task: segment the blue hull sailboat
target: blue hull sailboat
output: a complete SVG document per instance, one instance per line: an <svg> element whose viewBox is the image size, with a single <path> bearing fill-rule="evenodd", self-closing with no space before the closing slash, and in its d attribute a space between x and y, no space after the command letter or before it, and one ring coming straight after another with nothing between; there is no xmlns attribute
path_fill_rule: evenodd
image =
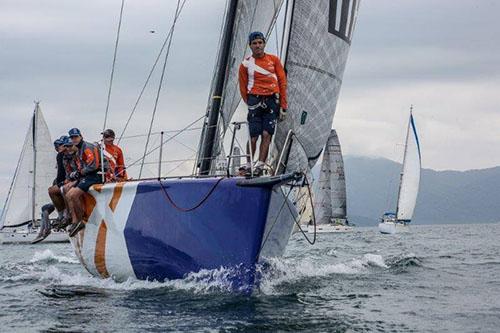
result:
<svg viewBox="0 0 500 333"><path fill-rule="evenodd" d="M78 233L71 241L82 264L92 275L119 280L131 278L154 280L179 279L194 273L223 268L228 270L226 277L231 290L250 292L256 283L256 265L266 258L283 255L299 211L294 204L296 189L307 184L304 178L316 161L328 138L346 62L359 1L343 1L340 7L333 1L323 0L312 3L300 0L289 1L284 20L283 61L288 72L290 99L287 120L279 124L275 138L276 148L269 161L275 171L258 178L245 178L232 175L229 166L223 176L217 175L215 162L224 158L223 138L240 101L237 83L237 70L242 59L248 54L247 37L249 32L259 30L269 34L277 18L283 1L230 0L228 4L209 106L198 151L195 174L186 177L149 179L93 186L86 197L85 229ZM319 40L323 43L321 53L315 52ZM320 81L322 87L311 91L310 87ZM316 99L316 103L309 103L309 98ZM310 97L303 98L307 91ZM227 151L233 151L233 144Z"/></svg>

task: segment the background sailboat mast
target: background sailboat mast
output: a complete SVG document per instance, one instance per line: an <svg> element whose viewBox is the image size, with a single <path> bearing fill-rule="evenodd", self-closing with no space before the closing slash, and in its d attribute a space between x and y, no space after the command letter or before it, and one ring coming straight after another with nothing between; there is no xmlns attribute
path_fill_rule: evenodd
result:
<svg viewBox="0 0 500 333"><path fill-rule="evenodd" d="M230 0L221 44L220 55L217 66L217 75L215 80L215 84L208 116L208 120L205 124L205 131L204 129L205 136L203 141L200 167L199 172L202 175L207 175L210 171L213 158L213 146L216 141L215 138L217 133L217 129L220 112L222 95L226 77L227 68L229 60L231 43L232 42L231 37L233 32L238 0Z"/></svg>
<svg viewBox="0 0 500 333"><path fill-rule="evenodd" d="M35 220L36 197L36 176L37 154L37 130L38 116L39 102L35 102L35 108L33 118L33 133L32 131L33 139L33 170L32 177L33 175L32 190L32 221L34 224Z"/></svg>
<svg viewBox="0 0 500 333"><path fill-rule="evenodd" d="M399 185L398 192L397 200L396 215L396 220L399 212L399 203L401 191L402 182L404 173L404 167L407 153L408 143L410 131L412 111L413 110L413 106L411 104L410 109L410 116L408 121L407 132L406 136L404 153L402 165L402 169L401 169Z"/></svg>

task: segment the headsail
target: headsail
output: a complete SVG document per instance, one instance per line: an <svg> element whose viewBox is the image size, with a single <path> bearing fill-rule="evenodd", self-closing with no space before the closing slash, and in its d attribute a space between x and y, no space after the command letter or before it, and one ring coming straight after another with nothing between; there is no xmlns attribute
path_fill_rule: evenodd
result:
<svg viewBox="0 0 500 333"><path fill-rule="evenodd" d="M56 175L55 163L56 155L52 146L52 142L48 127L43 117L38 102L35 108L16 169L2 214L0 221L0 227L12 227L22 225L37 219L42 204L43 205L51 201L46 190L51 184Z"/></svg>
<svg viewBox="0 0 500 333"><path fill-rule="evenodd" d="M410 112L410 116L407 129L404 158L397 207L397 220L410 221L412 218L417 198L419 188L421 165L421 157L419 141L413 117Z"/></svg>
<svg viewBox="0 0 500 333"><path fill-rule="evenodd" d="M284 46L284 61L288 79L288 101L289 107L287 119L278 125L275 139L276 149L274 153L274 159L283 148L287 134L290 129L294 132L301 144L310 167L314 166L321 153L329 135L338 98L359 6L359 0L314 0L294 1L290 0L287 12Z"/></svg>
<svg viewBox="0 0 500 333"><path fill-rule="evenodd" d="M320 174L317 186L317 193L315 203L316 220L318 224L323 224L330 223L335 218L346 219L346 189L344 167L340 144L336 131L332 129L324 151Z"/></svg>

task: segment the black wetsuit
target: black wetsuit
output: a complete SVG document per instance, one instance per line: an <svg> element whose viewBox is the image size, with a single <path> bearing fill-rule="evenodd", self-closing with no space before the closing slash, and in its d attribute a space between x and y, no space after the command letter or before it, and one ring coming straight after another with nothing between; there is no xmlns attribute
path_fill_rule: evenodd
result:
<svg viewBox="0 0 500 333"><path fill-rule="evenodd" d="M64 185L64 182L66 178L66 172L65 168L63 164L64 153L60 152L58 152L56 157L57 165L57 174L56 178L53 183L53 185L57 185L60 187Z"/></svg>

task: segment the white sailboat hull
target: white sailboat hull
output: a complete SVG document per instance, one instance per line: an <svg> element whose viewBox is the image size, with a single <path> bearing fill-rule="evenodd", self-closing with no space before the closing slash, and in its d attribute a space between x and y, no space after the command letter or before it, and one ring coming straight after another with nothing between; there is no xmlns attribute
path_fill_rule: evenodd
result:
<svg viewBox="0 0 500 333"><path fill-rule="evenodd" d="M353 229L353 227L344 225L332 224L324 224L320 225L316 225L316 233L340 233L351 232ZM308 233L314 233L314 226L310 224L307 228Z"/></svg>
<svg viewBox="0 0 500 333"><path fill-rule="evenodd" d="M401 223L393 222L382 222L378 224L379 231L383 234L389 234L402 233L409 232L409 226L405 224Z"/></svg>
<svg viewBox="0 0 500 333"><path fill-rule="evenodd" d="M0 244L30 244L37 236L39 232L39 228L32 229L22 228L24 229L8 230L4 230L0 231ZM41 242L46 243L56 243L69 242L69 238L66 232L63 231L59 232L52 231L48 237Z"/></svg>

